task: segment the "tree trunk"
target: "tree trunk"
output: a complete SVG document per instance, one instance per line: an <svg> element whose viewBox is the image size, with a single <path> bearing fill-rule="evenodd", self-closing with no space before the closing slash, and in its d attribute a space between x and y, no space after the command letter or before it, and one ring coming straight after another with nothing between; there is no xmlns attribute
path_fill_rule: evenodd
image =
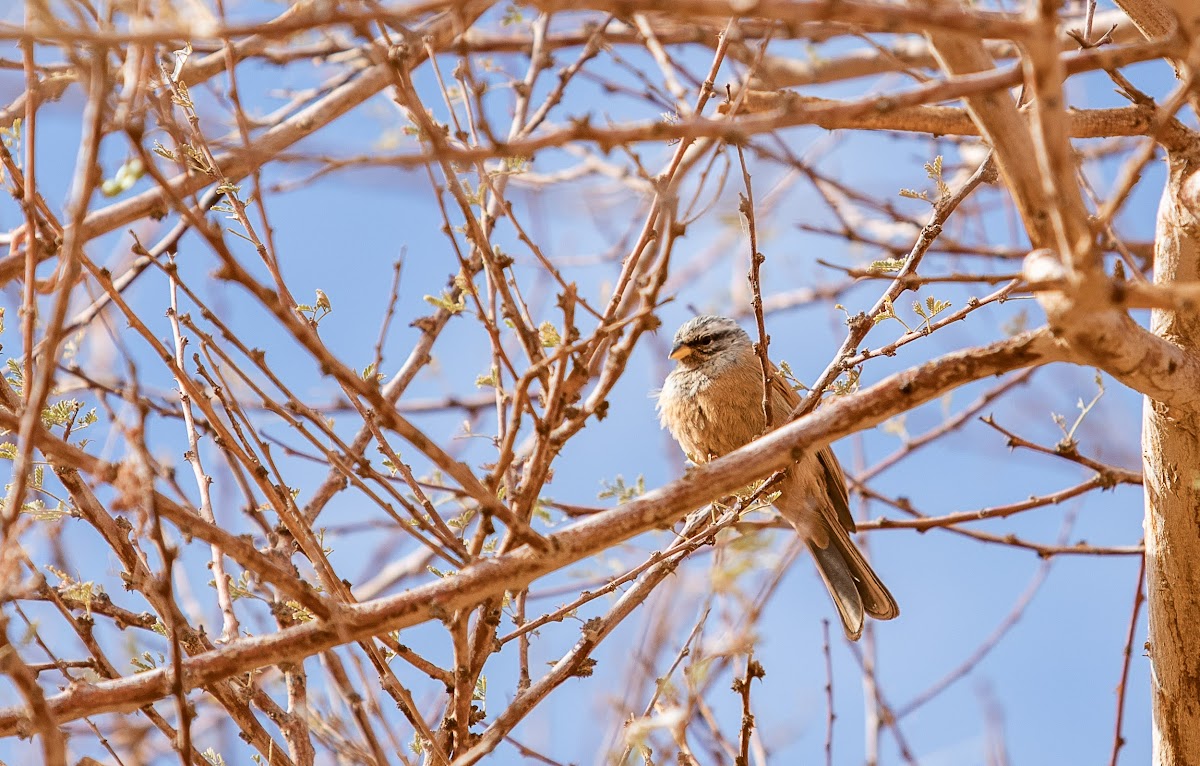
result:
<svg viewBox="0 0 1200 766"><path fill-rule="evenodd" d="M1152 664L1153 762L1159 766L1200 765L1200 413L1171 408L1148 398L1144 402L1143 443L1146 514L1145 535L1150 658ZM1200 150L1172 153L1169 159L1169 176L1157 216L1155 281L1162 284L1200 279L1200 155ZM1200 310L1152 312L1151 327L1156 334L1194 354L1200 354Z"/></svg>

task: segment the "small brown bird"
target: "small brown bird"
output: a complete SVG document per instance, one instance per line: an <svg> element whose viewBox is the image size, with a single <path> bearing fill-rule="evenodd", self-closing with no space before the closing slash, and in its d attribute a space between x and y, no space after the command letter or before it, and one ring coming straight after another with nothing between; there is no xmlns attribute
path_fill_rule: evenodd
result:
<svg viewBox="0 0 1200 766"><path fill-rule="evenodd" d="M661 424L667 428L692 462L703 463L733 451L762 435L767 428L763 406L763 374L750 337L733 319L716 316L699 316L679 327L669 356L679 363L666 379L657 403ZM900 611L894 599L849 537L856 528L848 506L848 495L842 469L828 446L791 465L777 486L780 494L773 504L807 544L838 611L848 638L856 641L861 635L865 614L883 620L896 618ZM800 403L799 397L772 365L769 386L773 426L785 424L788 414Z"/></svg>

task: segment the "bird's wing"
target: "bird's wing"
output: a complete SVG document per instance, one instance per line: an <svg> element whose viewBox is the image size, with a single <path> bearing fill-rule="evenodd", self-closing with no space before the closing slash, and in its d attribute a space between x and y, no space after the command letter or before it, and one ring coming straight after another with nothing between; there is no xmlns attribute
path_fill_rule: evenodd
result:
<svg viewBox="0 0 1200 766"><path fill-rule="evenodd" d="M849 508L849 498L844 473L832 450L827 446L818 451L817 458L822 468L827 495L838 522L849 532L856 532L856 526ZM789 412L801 404L801 398L777 369L771 364L770 371L770 384L774 401L787 401L788 412L772 412L772 421L776 428L786 422Z"/></svg>
<svg viewBox="0 0 1200 766"><path fill-rule="evenodd" d="M827 446L819 451L817 455L818 461L823 468L826 488L829 499L840 523L850 533L856 532L856 525L849 508L849 497L844 473L831 448Z"/></svg>
<svg viewBox="0 0 1200 766"><path fill-rule="evenodd" d="M821 518L829 536L822 542L823 535L810 538L808 542L818 569L829 590L843 623L846 634L851 640L857 640L862 630L864 612L877 618L887 620L898 616L899 610L895 600L853 542L850 535L856 528L850 512L844 474L831 449L827 445L815 454L822 473L827 502L818 505ZM769 381L773 423L777 426L787 422L788 413L800 404L800 397L777 370L771 368ZM787 513L785 493L776 504L782 515L795 525L797 515Z"/></svg>
<svg viewBox="0 0 1200 766"><path fill-rule="evenodd" d="M774 365L769 363L770 384L775 394L786 401L791 409L795 409L801 402L801 398ZM783 423L789 413L772 412L775 427L777 427Z"/></svg>

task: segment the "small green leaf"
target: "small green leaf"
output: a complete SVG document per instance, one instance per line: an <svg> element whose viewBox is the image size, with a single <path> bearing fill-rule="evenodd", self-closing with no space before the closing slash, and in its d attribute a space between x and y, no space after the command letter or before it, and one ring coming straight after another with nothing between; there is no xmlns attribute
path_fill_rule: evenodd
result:
<svg viewBox="0 0 1200 766"><path fill-rule="evenodd" d="M879 311L873 319L874 324L877 324L888 319L894 319L903 325L905 329L911 331L907 324L895 313L894 305L891 300L885 299Z"/></svg>
<svg viewBox="0 0 1200 766"><path fill-rule="evenodd" d="M498 387L498 368L494 365L487 375L480 375L476 377L475 384L477 388L490 387Z"/></svg>
<svg viewBox="0 0 1200 766"><path fill-rule="evenodd" d="M561 337L557 330L551 322L545 321L539 327L539 334L541 343L544 348L554 348L561 344Z"/></svg>
<svg viewBox="0 0 1200 766"><path fill-rule="evenodd" d="M293 617L299 622L311 622L316 616L308 609L296 601L287 601L286 604L292 611Z"/></svg>
<svg viewBox="0 0 1200 766"><path fill-rule="evenodd" d="M887 258L873 261L868 269L874 273L890 273L899 271L905 265L905 259L899 258Z"/></svg>
<svg viewBox="0 0 1200 766"><path fill-rule="evenodd" d="M854 393L859 389L859 382L861 375L861 367L855 367L846 371L844 380L840 377L833 383L831 387L834 393L839 396Z"/></svg>
<svg viewBox="0 0 1200 766"><path fill-rule="evenodd" d="M924 164L924 168L929 179L936 181L942 178L943 156L939 155L934 158L932 162Z"/></svg>
<svg viewBox="0 0 1200 766"><path fill-rule="evenodd" d="M501 26L511 26L519 24L524 21L524 17L518 5L514 3L510 3L506 8L501 20Z"/></svg>
<svg viewBox="0 0 1200 766"><path fill-rule="evenodd" d="M107 197L115 197L131 188L144 174L145 170L140 158L133 158L122 164L111 179L104 180L101 186L102 193Z"/></svg>
<svg viewBox="0 0 1200 766"><path fill-rule="evenodd" d="M360 374L361 379L365 381L370 381L374 380L377 383L382 382L385 376L383 374L376 372L376 365L373 361L363 369Z"/></svg>
<svg viewBox="0 0 1200 766"><path fill-rule="evenodd" d="M440 296L436 297L429 295L424 296L425 301L438 308L445 310L451 314L456 315L462 312L466 306L465 297L461 292L456 298L448 292L443 292Z"/></svg>
<svg viewBox="0 0 1200 766"><path fill-rule="evenodd" d="M633 486L627 486L622 476L618 475L611 483L602 481L603 488L597 495L598 499L616 498L619 503L626 503L645 493L645 481L642 475L638 476Z"/></svg>

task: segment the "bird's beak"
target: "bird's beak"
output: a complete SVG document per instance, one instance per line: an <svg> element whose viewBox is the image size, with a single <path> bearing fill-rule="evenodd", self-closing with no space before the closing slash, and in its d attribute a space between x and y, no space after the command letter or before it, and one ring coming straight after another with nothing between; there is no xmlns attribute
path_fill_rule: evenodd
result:
<svg viewBox="0 0 1200 766"><path fill-rule="evenodd" d="M684 344L675 344L672 348L668 358L675 360L680 360L688 356L693 353L693 349L691 346Z"/></svg>

